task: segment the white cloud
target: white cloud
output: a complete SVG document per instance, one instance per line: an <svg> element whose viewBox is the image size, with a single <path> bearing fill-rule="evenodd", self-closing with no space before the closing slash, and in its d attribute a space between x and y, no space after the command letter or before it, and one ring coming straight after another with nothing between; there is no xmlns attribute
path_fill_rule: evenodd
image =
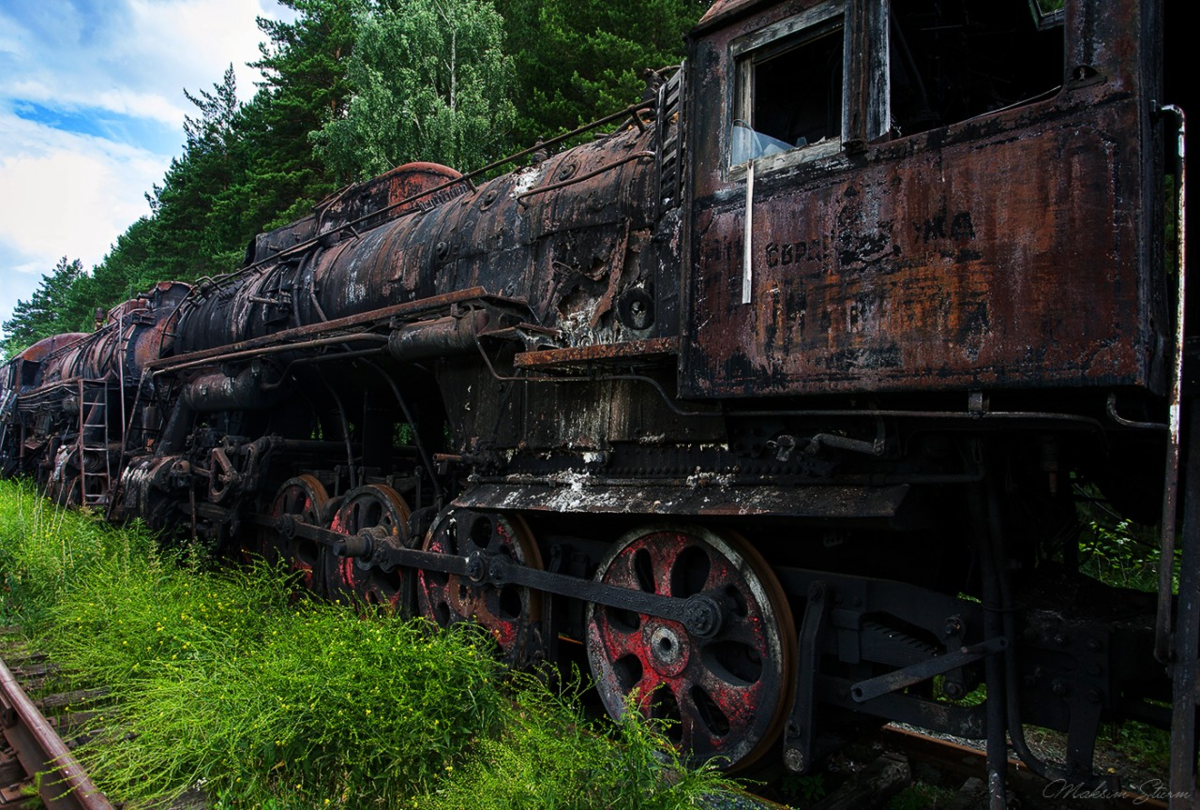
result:
<svg viewBox="0 0 1200 810"><path fill-rule="evenodd" d="M170 159L135 147L89 136L62 132L10 116L0 115L0 136L10 147L17 145L16 153L0 159L0 187L21 190L16 194L0 194L0 240L24 255L77 256L92 264L98 262L115 236L148 210L142 193L163 176Z"/></svg>
<svg viewBox="0 0 1200 810"><path fill-rule="evenodd" d="M206 88L221 78L226 68L233 62L241 97L247 98L254 93L254 82L261 80L261 73L245 64L259 57L258 45L261 36L256 24L256 16L268 14L257 3L240 0L189 0L177 3L153 2L149 0L131 0L134 41L140 44L138 56L147 64L164 64L174 66L173 76L191 91ZM197 82L193 77L209 77Z"/></svg>
<svg viewBox="0 0 1200 810"><path fill-rule="evenodd" d="M206 89L219 80L232 62L243 100L252 95L262 73L245 64L258 58L260 37L256 16L278 17L283 10L273 2L261 3L250 0L129 0L122 4L101 4L93 19L86 19L79 5L61 2L41 3L41 10L0 28L25 23L27 36L0 38L0 50L21 61L21 69L0 76L0 93L9 98L21 98L61 109L98 107L122 114L142 114L176 126L192 110L181 91Z"/></svg>
<svg viewBox="0 0 1200 810"><path fill-rule="evenodd" d="M196 111L182 93L210 89L232 62L243 101L253 95L260 73L244 64L258 59L261 35L254 20L259 15L278 18L292 13L268 0L41 0L35 3L0 6L0 321L8 317L18 297L27 299L41 278L63 256L80 259L88 269L99 262L127 227L149 211L143 195L161 178L171 159L171 142L178 154L183 143L182 118ZM116 123L88 127L85 119L109 114L121 117ZM42 112L30 113L29 104L41 106Z"/></svg>

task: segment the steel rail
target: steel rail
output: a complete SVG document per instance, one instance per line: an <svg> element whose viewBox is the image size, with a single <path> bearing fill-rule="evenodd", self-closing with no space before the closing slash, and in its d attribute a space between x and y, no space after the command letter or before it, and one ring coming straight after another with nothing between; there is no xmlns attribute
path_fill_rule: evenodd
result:
<svg viewBox="0 0 1200 810"><path fill-rule="evenodd" d="M65 744L25 693L6 664L0 659L0 715L4 736L17 754L23 768L31 775L44 774L38 782L38 792L45 806L51 810L114 810L113 806L95 785L70 752Z"/></svg>

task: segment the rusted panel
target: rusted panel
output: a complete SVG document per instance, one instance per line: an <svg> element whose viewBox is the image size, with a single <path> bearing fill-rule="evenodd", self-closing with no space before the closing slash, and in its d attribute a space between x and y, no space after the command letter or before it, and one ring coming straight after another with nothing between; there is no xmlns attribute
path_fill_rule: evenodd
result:
<svg viewBox="0 0 1200 810"><path fill-rule="evenodd" d="M253 262L263 262L318 236L335 233L345 227L353 227L361 231L390 220L452 200L467 192L467 182L457 182L462 175L455 170L435 163L417 162L403 165L366 182L342 189L319 203L312 214L296 222L256 237L249 259Z"/></svg>
<svg viewBox="0 0 1200 810"><path fill-rule="evenodd" d="M628 261L649 231L654 207L653 127L629 127L599 140L555 155L538 164L496 178L437 207L394 210L398 217L363 232L332 231L316 242L246 270L232 282L203 289L190 302L180 329L180 349L186 353L232 344L479 287L489 295L527 300L537 321L559 321L565 312L583 325L579 342L649 337L650 323L642 327L619 326L613 312L617 291L652 277L653 267Z"/></svg>
<svg viewBox="0 0 1200 810"><path fill-rule="evenodd" d="M148 293L114 307L107 315L104 325L96 332L57 336L40 342L22 354L23 360L35 355L40 358L42 366L37 381L39 387L68 381L114 379L123 371L127 379L138 380L145 365L171 349L174 330L179 318L179 305L190 289L189 285L175 282L161 282Z"/></svg>
<svg viewBox="0 0 1200 810"><path fill-rule="evenodd" d="M765 0L720 0L712 4L697 24L697 30L703 30L742 14L748 12L758 6L766 5Z"/></svg>
<svg viewBox="0 0 1200 810"><path fill-rule="evenodd" d="M339 342L351 343L369 338L380 339L380 335L361 331L363 327L384 324L393 319L408 319L467 303L489 304L517 312L527 311L524 302L484 295L482 288L475 287L327 322L313 324L231 344L204 349L161 359L152 364L155 368L174 369L199 364L212 359L242 359L259 354L286 352L290 346L328 345Z"/></svg>
<svg viewBox="0 0 1200 810"><path fill-rule="evenodd" d="M527 368L620 359L637 358L661 355L669 355L678 351L678 338L655 338L653 339L559 349L519 353L514 360L514 365L518 368Z"/></svg>
<svg viewBox="0 0 1200 810"><path fill-rule="evenodd" d="M561 513L652 514L700 517L733 516L768 516L798 518L890 518L895 516L908 492L908 485L879 488L835 486L798 488L770 485L734 486L715 477L707 479L700 475L691 486L676 486L641 483L613 484L581 474L565 475L553 483L480 484L464 491L453 504L465 508L547 511Z"/></svg>
<svg viewBox="0 0 1200 810"><path fill-rule="evenodd" d="M1062 383L1149 384L1149 366L1154 348L1141 321L1135 230L1121 211L1124 199L1136 192L1122 165L1128 158L1104 131L1056 128L1044 134L991 139L982 153L975 144L918 155L903 162L855 170L832 184L800 190L760 182L753 235L754 277L751 305L740 304L741 268L727 257L740 254L743 211L735 204L697 213L697 242L701 246L694 296L706 315L695 328L695 386L701 393L783 393L818 382L836 390ZM1050 184L1028 182L1048 160L1069 166L1064 181ZM1081 244L1079 232L1089 232L1094 239Z"/></svg>
<svg viewBox="0 0 1200 810"><path fill-rule="evenodd" d="M26 349L18 355L16 359L31 362L40 362L51 354L73 345L88 337L88 333L64 333L42 339Z"/></svg>

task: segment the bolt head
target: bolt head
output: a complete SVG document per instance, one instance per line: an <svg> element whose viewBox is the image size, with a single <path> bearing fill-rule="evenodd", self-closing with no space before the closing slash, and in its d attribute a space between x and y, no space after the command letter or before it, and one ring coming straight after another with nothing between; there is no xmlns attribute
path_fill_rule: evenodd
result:
<svg viewBox="0 0 1200 810"><path fill-rule="evenodd" d="M787 748L784 753L784 763L788 770L794 773L800 773L805 769L806 761L802 752L798 749L792 748Z"/></svg>
<svg viewBox="0 0 1200 810"><path fill-rule="evenodd" d="M685 608L686 626L689 633L699 638L705 639L714 637L722 626L724 615L720 605L712 597L697 595L689 598Z"/></svg>
<svg viewBox="0 0 1200 810"><path fill-rule="evenodd" d="M467 558L466 565L466 570L468 578L476 582L482 581L486 572L486 567L481 556L476 553Z"/></svg>

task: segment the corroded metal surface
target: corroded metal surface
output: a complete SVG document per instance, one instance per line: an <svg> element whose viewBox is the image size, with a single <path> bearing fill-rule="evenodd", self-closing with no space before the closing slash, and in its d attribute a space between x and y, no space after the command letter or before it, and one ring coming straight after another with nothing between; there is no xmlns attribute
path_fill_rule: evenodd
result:
<svg viewBox="0 0 1200 810"><path fill-rule="evenodd" d="M1152 222L1138 137L1145 110L1129 91L1144 79L1142 65L1128 57L1140 40L1140 3L1075 3L1065 31L1067 51L1102 27L1113 48L1090 53L1086 75L1102 72L1105 82L1069 82L1056 96L907 138L881 138L858 153L804 159L803 149L756 161L750 269L742 266L747 181L729 161L732 89L712 94L735 74L730 42L796 11L790 4L715 31L695 43L691 63L695 133L720 133L718 145L695 163L691 196L691 260L684 263L690 300L684 355L686 391L700 396L802 393L815 385L826 391L900 391L1054 386L1136 385L1162 390L1161 349L1167 324L1144 236ZM740 295L743 274L753 278L749 304Z"/></svg>
<svg viewBox="0 0 1200 810"><path fill-rule="evenodd" d="M646 340L530 352L524 352L514 358L514 365L519 368L566 364L585 364L599 361L644 358L675 354L678 350L678 339L673 337Z"/></svg>
<svg viewBox="0 0 1200 810"><path fill-rule="evenodd" d="M642 244L648 239L653 205L648 155L653 129L627 128L607 138L554 156L539 164L497 178L436 207L395 209L401 215L358 236L336 229L310 249L248 270L232 284L200 289L189 303L179 333L181 353L231 344L288 329L303 327L479 286L489 294L525 300L542 321L558 309L559 321L570 322L583 335L593 336L621 288L654 270L638 267ZM356 187L345 194L356 197L369 193Z"/></svg>
<svg viewBox="0 0 1200 810"><path fill-rule="evenodd" d="M374 546L404 545L407 539L409 508L402 496L390 487L370 484L348 492L329 522L332 531L350 538L366 532L374 532L373 541ZM395 609L399 598L398 575L371 565L370 560L322 552L319 558L323 563L326 586L331 597L358 600L365 604L382 605Z"/></svg>
<svg viewBox="0 0 1200 810"><path fill-rule="evenodd" d="M612 482L598 476L590 478L582 474L567 475L546 482L516 481L506 484L482 483L461 495L455 502L458 506L573 513L655 514L704 517L731 516L770 516L832 519L839 518L889 518L895 515L908 490L907 486L859 488L841 487L801 490L777 486L732 486L718 477L666 484L641 481Z"/></svg>
<svg viewBox="0 0 1200 810"><path fill-rule="evenodd" d="M443 627L462 621L474 621L491 632L506 662L516 665L529 661L536 625L541 617L542 594L532 589L513 585L497 588L453 574L421 570L417 572L417 607L421 615ZM473 513L466 510L457 510L444 515L428 534L423 545L425 551L443 554L468 555L478 552L504 556L518 565L541 569L542 562L536 542L521 518Z"/></svg>
<svg viewBox="0 0 1200 810"><path fill-rule="evenodd" d="M689 632L682 624L660 617L601 607L588 607L587 650L599 692L610 714L619 718L626 710L626 699L636 689L636 706L646 715L678 721L683 745L703 758L722 756L735 763L750 764L776 739L782 725L784 708L789 704L794 652L794 630L785 596L758 554L709 533L687 528L660 527L632 532L618 543L596 573L599 582L678 598L707 593L722 593L734 606L722 625L705 638Z"/></svg>
<svg viewBox="0 0 1200 810"><path fill-rule="evenodd" d="M1102 599L1127 615L1088 615L1066 586L1036 610L1029 596L1059 563L1080 578L1075 486L1094 485L1126 519L1141 520L1175 485L1162 477L1176 311L1187 309L1163 236L1166 126L1154 107L1161 95L1158 3L1153 0L1067 0L1061 13L1021 0L720 0L691 35L689 64L671 78L649 72L644 102L599 122L612 130L577 146L577 131L472 174L414 163L325 199L309 217L255 239L240 270L189 287L167 284L112 311L96 333L41 343L0 374L0 458L5 472L29 472L60 494L106 463L113 467L112 511L219 546L285 559L310 588L448 622L474 617L491 630L509 659L567 658L561 644L591 644L596 677L614 714L633 683L654 712L680 713L688 745L746 763L764 751L789 716L782 757L795 772L806 771L862 717L899 719L993 740L993 754L1026 723L1068 729L1071 777L1086 779L1098 724L1131 716L1162 720L1166 683L1148 655L1139 601L1108 587ZM972 708L934 700L936 687L955 699L982 683L1007 702ZM934 686L937 658L997 637L984 660L961 655ZM650 515L685 516L695 527L656 530ZM865 680L884 691L861 702L849 696ZM1079 615L1062 628L1043 615ZM792 610L804 625L797 650Z"/></svg>

